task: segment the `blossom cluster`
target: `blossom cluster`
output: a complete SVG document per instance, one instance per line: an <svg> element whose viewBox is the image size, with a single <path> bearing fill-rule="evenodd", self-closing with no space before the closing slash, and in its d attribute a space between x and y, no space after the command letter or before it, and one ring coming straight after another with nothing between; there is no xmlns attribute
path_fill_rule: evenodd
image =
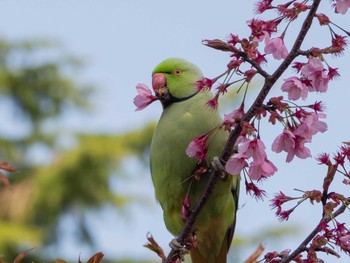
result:
<svg viewBox="0 0 350 263"><path fill-rule="evenodd" d="M286 162L292 161L295 156L299 158L304 159L311 156L311 151L304 145L311 142L314 135L320 132L322 133L327 130L327 124L322 120L326 115L322 113L323 107L320 101L311 105L295 107L295 105L291 106L280 97L276 97L270 99L266 105L260 110L255 120L259 120L263 117L269 115L269 121L273 124L280 122L284 128L281 134L276 137L271 146L272 151L279 153L283 151L287 153ZM230 131L238 124L242 126L242 133L236 143L237 150L226 163L226 171L234 175L239 174L243 171L249 178L250 182L246 182L246 190L259 199L264 193L257 188L251 180L259 181L273 175L277 170L276 166L268 159L265 151L266 147L260 137L259 132L254 127L254 119L251 123L241 122L241 119L244 115L243 104L241 107L226 115L222 124L223 128Z"/></svg>
<svg viewBox="0 0 350 263"><path fill-rule="evenodd" d="M329 46L323 47L313 47L307 50L288 49L284 41L289 25L302 13L310 10L311 5L309 1L298 2L293 0L286 3L274 6L272 0L259 0L256 6L256 13L261 14L269 10L277 11L278 16L272 20L252 19L247 22L252 34L247 38L242 38L232 33L226 41L217 39L204 41L204 45L230 53L230 60L224 73L212 79L205 78L197 83L198 90L215 88L215 97L206 104L216 110L219 96L226 93L231 84L242 82L238 91L244 90L244 96L240 107L225 115L223 122L220 127L230 132L240 125L241 131L232 154L228 160L225 167L228 173L235 175L239 174L244 175L246 190L258 199L266 194L256 186L255 181L259 181L273 175L277 170L276 166L267 158L265 145L260 136L260 120L267 116L269 122L274 125L278 123L283 127L281 133L276 137L271 146L271 150L277 153L286 152L286 163L290 162L296 157L304 159L312 156L311 151L306 145L312 142L314 136L319 133L324 133L328 128L325 121L324 106L321 101L302 106L296 104L299 99L305 101L311 92L324 93L328 91L329 82L340 76L338 69L330 66L326 59L326 55L341 56L345 50L350 33L334 23L325 14L316 13L313 19L318 20L320 26L328 26L331 37ZM350 253L350 234L345 225L335 220L334 213L339 210L341 206L349 206L349 200L343 195L328 191L337 170L344 175L343 183L350 186L350 174L345 168L344 163L349 160L350 152L350 146L345 144L333 158L335 163L331 162L328 154L322 154L318 159L320 163L328 166L328 171L324 180L323 191L316 190L306 191L300 197L290 197L281 192L273 198L271 207L276 209L276 215L281 221L287 220L299 205L308 200L313 204L318 203L322 204L324 216L317 235L313 237L306 250L306 259L300 254L293 259L296 262L317 262L317 251L321 251L338 256L334 250L333 243L347 253ZM281 86L281 91L287 94L287 100L281 96L271 98L259 108L258 112L251 117L247 118L245 106L245 96L252 79L259 74L267 80L272 77L263 67L270 55L275 60L282 60L288 57L295 61L291 66L295 71L294 75L285 78ZM350 0L333 0L335 13L345 14L350 7ZM266 262L280 262L281 259L289 256L290 250L279 252L272 252L265 255ZM294 206L286 210L282 209L282 205L291 201L298 201ZM286 21L286 27L278 34L279 29L282 25ZM223 82L215 84L221 77L225 77ZM333 228L328 224L333 219ZM298 56L305 59L295 60ZM238 80L233 80L234 76L238 76Z"/></svg>
<svg viewBox="0 0 350 263"><path fill-rule="evenodd" d="M280 60L285 59L290 53L284 42L284 37L288 32L288 28L291 23L298 18L299 14L308 11L310 8L306 1L300 3L294 0L286 3L273 6L272 0L263 0L257 2L256 9L257 14L261 14L269 10L273 10L277 12L278 16L272 20L252 19L246 22L251 31L250 37L242 38L235 34L231 34L226 41L217 39L211 40L204 40L204 44L210 47L230 53L231 59L227 65L226 78L230 79L234 73L242 77L239 80L220 84L216 87L216 94L215 101L208 104L217 108L217 97L221 94L225 93L230 84L241 81L249 84L255 76L260 74L265 78L268 74L263 70L263 66L267 61L266 55L272 55L273 59ZM333 79L339 76L337 69L330 67L327 63L327 70L323 65L325 61L324 55L330 54L337 55L341 55L347 45L347 39L350 34L349 32L336 25L324 13L317 13L314 19L318 19L320 25L329 27L331 36L330 41L330 46L322 48L313 47L306 51L297 50L295 56L301 55L307 57L308 62L295 62L293 67L300 73L299 77L294 76L287 78L282 86L282 91L288 92L288 99L295 100L301 98L305 100L309 92L326 92L328 87L328 82ZM349 6L349 0L339 0L334 3L336 13L345 14ZM198 83L199 89L205 88L211 88L218 79L218 77L212 79L206 78ZM285 20L286 25L281 34L277 36L274 36L277 32ZM248 64L250 68L244 70L243 66Z"/></svg>
<svg viewBox="0 0 350 263"><path fill-rule="evenodd" d="M281 87L281 90L288 93L288 99L293 100L297 100L301 98L304 100L307 98L309 92L315 92L315 91L323 93L327 91L328 87L328 82L333 79L337 76L339 76L338 70L328 67L328 71L326 75L323 64L319 57L310 57L308 63L299 63L301 62L294 63L294 67L301 73L301 76L299 77L292 76L284 80L284 82Z"/></svg>
<svg viewBox="0 0 350 263"><path fill-rule="evenodd" d="M226 170L231 174L235 175L240 174L243 169L244 168L249 166L249 170L248 175L253 180L259 180L273 175L277 170L277 169L273 163L267 159L267 156L265 150L266 149L263 141L258 138L254 138L256 139L248 140L241 144L238 149L238 153L234 154L228 161L226 165ZM248 165L248 159L252 158L252 162Z"/></svg>
<svg viewBox="0 0 350 263"><path fill-rule="evenodd" d="M294 57L301 56L307 56L307 62L294 62L293 67L298 75L285 78L280 90L287 93L289 102L281 97L271 98L250 123L240 122L244 115L244 100L239 108L230 113L225 115L222 127L229 131L238 124L242 126L243 134L247 127L254 127L254 120L258 121L269 113L269 121L274 125L278 120L283 126L283 131L274 141L272 145L272 151L278 153L283 151L287 153L286 162L292 161L295 156L304 159L311 156L311 151L304 145L311 142L313 135L327 131L327 125L323 120L326 116L323 112L323 105L319 102L306 106L301 107L292 102L300 99L306 100L309 92L316 92L325 93L328 89L329 81L340 76L338 69L330 67L323 56L329 54L341 55L347 45L346 37L334 32L334 25L326 15L320 13L315 15L321 26L328 26L331 30L331 46L324 48L313 47L306 51L294 50ZM234 83L242 81L241 88L246 83L246 91L250 82L257 74L266 78L270 76L262 67L267 61L266 55L270 55L277 60L284 59L290 54L284 42L284 38L288 31L289 24L296 20L300 14L309 10L311 6L306 0L302 3L295 1L290 1L284 4L274 5L272 0L263 0L256 3L256 13L261 14L269 10L277 11L277 17L270 20L254 19L248 20L247 24L251 31L251 35L247 39L231 33L227 41L216 39L203 41L207 46L230 53L231 59L227 65L227 69L223 74L211 79L205 78L197 83L198 90L211 89L221 77L225 77L224 82L216 85L216 93L214 98L206 104L216 110L219 95L226 93L228 87ZM242 135L236 145L239 149L228 161L226 165L227 171L232 174L238 174L244 170L248 169L247 174L251 180L259 180L273 175L277 168L266 158L265 146L259 138L259 133L247 133L251 138ZM345 14L348 8L348 1L335 1L335 9L337 13ZM280 36L274 36L285 21L286 25ZM233 75L239 75L239 80L231 81ZM349 33L338 26L335 27L349 36ZM258 152L262 156L258 158L253 158ZM251 67L245 70L242 65L247 65ZM259 47L263 44L263 50Z"/></svg>
<svg viewBox="0 0 350 263"><path fill-rule="evenodd" d="M323 109L317 101L314 105L305 106L313 109L317 109L318 111L308 111L300 107L297 108L293 111L289 106L285 108L284 113L287 115L281 120L282 116L275 111L272 112L270 119L279 118L284 127L284 129L280 135L278 135L272 144L272 151L277 153L284 151L287 153L286 162L291 162L295 156L304 159L311 156L310 150L305 145L305 143L311 143L313 136L319 132L324 133L327 129L327 125L324 121L320 120L326 117L326 115L320 112Z"/></svg>
<svg viewBox="0 0 350 263"><path fill-rule="evenodd" d="M277 170L276 166L269 160L268 160L263 141L258 138L256 138L249 140L244 140L244 142L240 144L238 148L238 152L231 157L227 162L225 167L228 173L238 176L244 170L244 175L246 190L246 192L252 195L258 199L262 199L265 195L265 191L259 189L256 185L252 180L258 181L266 178L273 175ZM249 159L253 160L248 164Z"/></svg>
<svg viewBox="0 0 350 263"><path fill-rule="evenodd" d="M317 204L322 204L323 216L319 224L316 229L317 232L310 242L306 250L307 252L306 259L303 259L301 253L294 258L294 262L317 262L318 258L316 251L322 251L335 256L339 257L338 253L334 250L334 244L346 253L350 255L350 232L345 223L339 222L336 218L337 213L349 206L350 198L338 193L330 191L330 187L336 177L334 176L338 173L337 177L343 178L342 183L346 185L350 185L350 173L347 167L350 163L350 143L345 142L331 158L329 154L325 153L320 154L317 158L318 164L327 166L327 172L322 187L322 191L317 190L303 191L302 196L294 197L287 196L282 192L278 193L271 201L271 207L276 210L276 214L280 220L288 220L290 216L300 204L308 199L312 205ZM272 252L265 255L266 262L275 262L271 259L278 259L281 255L276 252ZM283 211L282 206L287 203L295 201L299 201L291 208Z"/></svg>
<svg viewBox="0 0 350 263"><path fill-rule="evenodd" d="M317 190L307 191L302 197L290 197L285 195L281 192L272 199L272 207L277 209L276 213L280 218L282 220L287 220L292 212L303 202L309 199L312 204L317 203L323 203L324 216L316 228L316 233L306 248L307 252L304 259L301 253L297 255L293 258L293 261L302 263L307 262L318 262L319 259L316 253L318 251L322 251L328 254L340 257L338 253L334 249L334 244L340 248L344 252L350 255L350 230L347 228L345 223L341 223L335 218L333 213L336 208L341 209L341 206L345 207L349 204L350 200L348 200L342 195L334 193L330 193L326 199L324 194ZM277 252L269 252L264 256L265 262L279 262L281 257L289 255L289 251L284 251L284 256ZM282 204L294 200L299 200L295 206L288 210L283 211L281 208ZM329 199L330 201L321 201ZM330 225L330 220L333 223Z"/></svg>

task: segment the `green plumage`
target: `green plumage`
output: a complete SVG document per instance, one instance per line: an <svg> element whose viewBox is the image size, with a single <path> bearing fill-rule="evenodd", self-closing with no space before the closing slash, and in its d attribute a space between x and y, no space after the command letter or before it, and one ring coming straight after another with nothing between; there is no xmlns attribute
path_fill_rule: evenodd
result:
<svg viewBox="0 0 350 263"><path fill-rule="evenodd" d="M222 122L218 113L205 105L207 101L213 97L212 92L200 92L191 98L168 104L163 111L152 140L151 149L151 171L156 197L163 209L164 221L167 228L174 236L178 235L185 222L182 216L182 202L188 192L192 209L201 196L208 181L208 174L202 174L199 181L193 177L193 173L197 166L197 158L189 158L186 154L186 150L190 142L195 138L210 131ZM231 241L235 223L235 217L237 208L239 181L239 176L230 176L225 180L220 180L216 186L213 194L198 217L194 226L199 247L191 250L192 263L226 263L226 257ZM181 99L196 93L195 83L203 77L200 70L194 65L182 59L172 58L158 64L153 73L161 73L165 75L167 87L173 98ZM211 161L214 156L219 156L222 151L227 138L227 132L220 130L215 130L210 136L207 142L208 147L207 160ZM182 70L180 75L175 75L176 70Z"/></svg>

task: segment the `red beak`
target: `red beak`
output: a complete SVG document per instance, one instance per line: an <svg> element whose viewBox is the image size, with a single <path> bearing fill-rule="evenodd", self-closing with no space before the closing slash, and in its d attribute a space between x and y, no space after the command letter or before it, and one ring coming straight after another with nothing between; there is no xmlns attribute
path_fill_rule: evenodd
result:
<svg viewBox="0 0 350 263"><path fill-rule="evenodd" d="M162 95L162 88L165 87L166 87L166 79L164 74L160 73L155 73L152 77L152 86L154 91L156 95Z"/></svg>

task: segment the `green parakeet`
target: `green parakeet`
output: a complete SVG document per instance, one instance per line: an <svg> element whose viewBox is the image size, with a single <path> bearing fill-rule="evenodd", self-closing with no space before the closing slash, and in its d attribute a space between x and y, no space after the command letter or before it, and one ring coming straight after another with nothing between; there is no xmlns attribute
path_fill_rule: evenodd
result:
<svg viewBox="0 0 350 263"><path fill-rule="evenodd" d="M153 89L163 106L163 111L153 137L151 146L150 157L151 172L156 196L163 210L164 221L167 228L174 236L178 235L185 222L182 212L183 201L188 195L192 210L204 191L210 176L205 173L194 177L194 172L198 166L198 159L186 156L186 149L193 139L212 130L222 122L218 113L204 104L214 96L210 91L197 92L196 82L203 78L201 71L197 66L185 60L177 58L169 58L157 65L152 74L152 83ZM194 226L197 242L197 246L190 251L192 263L225 263L232 239L235 226L239 187L239 176L235 175L219 181L211 197L198 217ZM228 135L224 130L218 129L210 133L207 143L208 150L205 161L210 162L215 156L219 156L222 151Z"/></svg>

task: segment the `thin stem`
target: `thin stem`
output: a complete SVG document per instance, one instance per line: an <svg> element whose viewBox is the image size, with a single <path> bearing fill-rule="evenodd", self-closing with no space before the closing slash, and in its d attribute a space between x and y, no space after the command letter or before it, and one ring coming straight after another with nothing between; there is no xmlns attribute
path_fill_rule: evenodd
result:
<svg viewBox="0 0 350 263"><path fill-rule="evenodd" d="M245 53L241 51L237 51L237 55L238 53L244 60L245 61L252 65L257 71L259 74L265 78L269 77L270 76L266 71L261 68L259 64L256 63L256 61L249 58L248 57Z"/></svg>

